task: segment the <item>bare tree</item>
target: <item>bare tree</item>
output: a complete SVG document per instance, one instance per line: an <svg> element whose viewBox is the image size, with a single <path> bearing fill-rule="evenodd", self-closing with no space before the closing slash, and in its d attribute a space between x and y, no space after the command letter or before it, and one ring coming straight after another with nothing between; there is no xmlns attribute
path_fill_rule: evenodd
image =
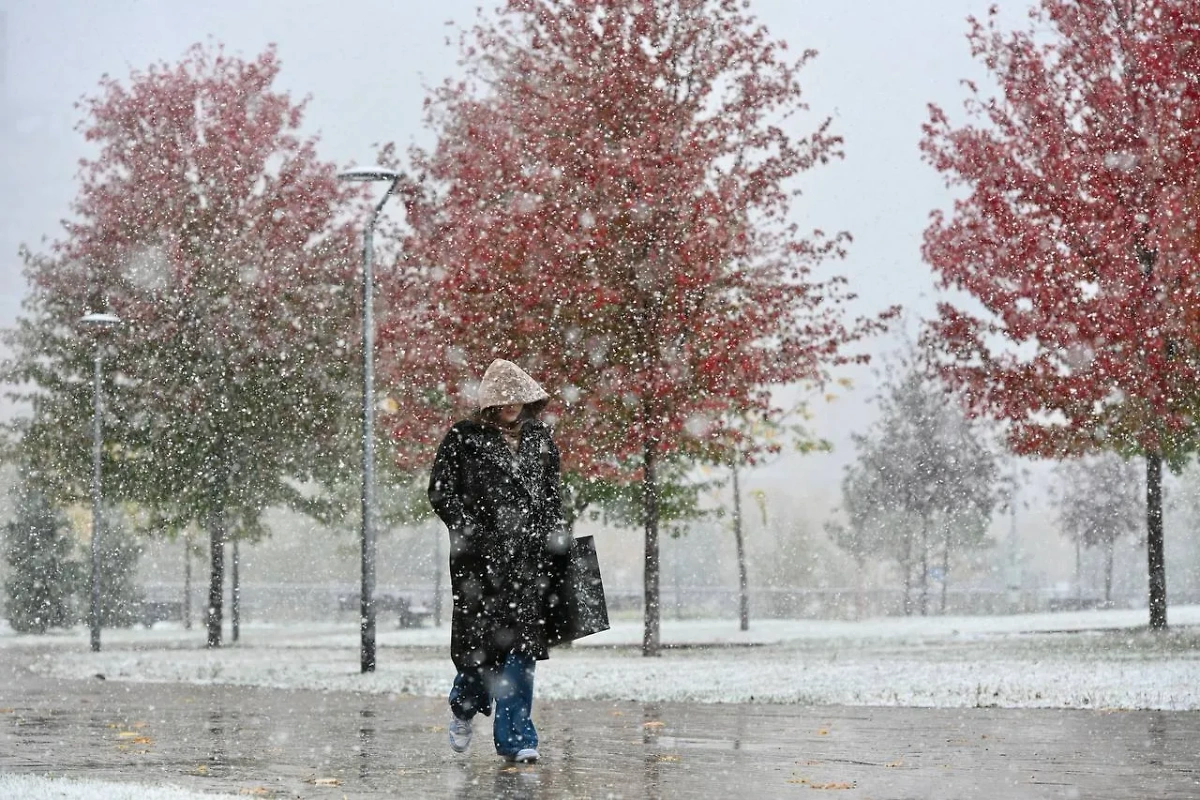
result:
<svg viewBox="0 0 1200 800"><path fill-rule="evenodd" d="M920 359L911 354L890 371L879 401L880 417L867 433L853 436L858 458L847 469L842 488L843 508L849 523L830 527L836 541L861 560L863 553L880 552L897 561L903 576L906 614L912 613L914 581L919 591L919 609L922 616L929 611L929 577L937 560L942 584L941 607L944 613L953 554L987 545L986 527L996 503L999 480L998 455L987 430L968 419L956 397L920 366Z"/></svg>
<svg viewBox="0 0 1200 800"><path fill-rule="evenodd" d="M1062 462L1055 469L1058 485L1052 496L1057 510L1060 529L1076 546L1076 582L1081 585L1081 549L1099 547L1103 549L1105 559L1104 582L1104 600L1106 605L1112 602L1114 544L1118 538L1140 530L1144 507L1141 495L1142 481L1137 468L1133 463L1113 453L1104 454Z"/></svg>

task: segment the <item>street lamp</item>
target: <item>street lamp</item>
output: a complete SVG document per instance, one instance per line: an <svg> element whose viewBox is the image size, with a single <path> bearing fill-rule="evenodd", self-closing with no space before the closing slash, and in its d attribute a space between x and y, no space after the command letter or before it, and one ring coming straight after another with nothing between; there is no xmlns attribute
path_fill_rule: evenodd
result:
<svg viewBox="0 0 1200 800"><path fill-rule="evenodd" d="M376 617L373 597L375 585L375 542L373 521L374 505L374 375L373 360L374 338L373 305L373 230L384 205L397 188L401 177L398 171L379 167L364 168L358 167L339 173L338 177L343 180L362 182L390 182L387 190L376 205L364 231L363 262L363 299L362 332L363 366L362 447L361 538L360 649L361 671L365 673L376 671Z"/></svg>
<svg viewBox="0 0 1200 800"><path fill-rule="evenodd" d="M91 593L89 619L91 651L100 652L100 594L101 586L100 563L100 541L102 534L102 499L101 468L102 446L102 338L96 335L94 353L93 399L93 454L92 496L91 581ZM108 313L90 313L79 319L79 324L85 328L100 333L111 329L120 323L120 319L115 315Z"/></svg>

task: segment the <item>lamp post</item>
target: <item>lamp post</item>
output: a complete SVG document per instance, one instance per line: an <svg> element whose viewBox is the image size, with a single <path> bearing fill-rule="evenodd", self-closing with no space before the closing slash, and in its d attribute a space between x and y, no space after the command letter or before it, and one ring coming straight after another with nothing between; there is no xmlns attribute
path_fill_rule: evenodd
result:
<svg viewBox="0 0 1200 800"><path fill-rule="evenodd" d="M91 563L91 591L89 619L91 651L99 652L101 648L100 637L100 596L101 592L100 543L102 532L102 479L101 470L102 448L102 339L98 335L95 339L93 384L92 513ZM98 333L111 329L120 323L120 319L115 315L107 313L90 313L79 319L79 324Z"/></svg>
<svg viewBox="0 0 1200 800"><path fill-rule="evenodd" d="M397 187L402 174L390 169L373 167L369 168L353 168L338 174L339 179L350 181L389 182L388 188L375 207L364 231L362 341L363 357L362 414L361 568L360 619L361 644L360 649L361 672L366 673L376 671L376 616L373 596L375 587L375 533L373 524L374 502L374 372L373 361L374 339L373 304L373 230L384 206Z"/></svg>

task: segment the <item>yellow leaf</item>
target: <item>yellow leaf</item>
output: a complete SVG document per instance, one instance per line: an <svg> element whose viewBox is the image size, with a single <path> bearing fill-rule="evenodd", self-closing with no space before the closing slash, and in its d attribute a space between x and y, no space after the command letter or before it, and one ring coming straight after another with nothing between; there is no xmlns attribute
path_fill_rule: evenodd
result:
<svg viewBox="0 0 1200 800"><path fill-rule="evenodd" d="M134 731L121 731L117 734L119 738L131 738L136 737L139 735Z"/></svg>
<svg viewBox="0 0 1200 800"><path fill-rule="evenodd" d="M787 780L790 783L802 785L807 785L810 789L821 790L843 790L856 788L856 782L837 782L815 783L806 778L795 778Z"/></svg>
<svg viewBox="0 0 1200 800"><path fill-rule="evenodd" d="M820 729L819 728L818 734L822 736L826 736L829 735L829 730L824 728Z"/></svg>
<svg viewBox="0 0 1200 800"><path fill-rule="evenodd" d="M267 796L271 795L271 791L263 787L254 787L252 788L241 788L238 793L239 795L258 796Z"/></svg>
<svg viewBox="0 0 1200 800"><path fill-rule="evenodd" d="M661 721L648 721L643 724L643 727L648 728L658 728L665 727L665 723Z"/></svg>
<svg viewBox="0 0 1200 800"><path fill-rule="evenodd" d="M198 765L194 771L195 774L204 775L208 774L209 769L207 765L203 764Z"/></svg>
<svg viewBox="0 0 1200 800"><path fill-rule="evenodd" d="M318 786L337 786L341 785L340 779L329 777L323 778L310 778L305 782Z"/></svg>
<svg viewBox="0 0 1200 800"><path fill-rule="evenodd" d="M886 763L884 767L893 768L899 767L903 765L903 761L897 759L897 761Z"/></svg>
<svg viewBox="0 0 1200 800"><path fill-rule="evenodd" d="M656 757L656 761L661 762L673 763L674 762L681 762L681 756L673 754L658 754Z"/></svg>

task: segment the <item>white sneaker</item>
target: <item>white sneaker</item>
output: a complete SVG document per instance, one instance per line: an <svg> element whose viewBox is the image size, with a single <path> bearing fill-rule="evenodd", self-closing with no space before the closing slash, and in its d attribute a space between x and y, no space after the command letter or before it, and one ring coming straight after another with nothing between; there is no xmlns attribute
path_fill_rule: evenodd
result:
<svg viewBox="0 0 1200 800"><path fill-rule="evenodd" d="M533 748L526 748L518 751L513 757L512 761L519 763L533 763L538 761L540 756L537 750Z"/></svg>
<svg viewBox="0 0 1200 800"><path fill-rule="evenodd" d="M465 752L469 747L472 737L473 732L471 720L463 720L459 718L452 713L449 728L449 739L451 748L456 752L461 753Z"/></svg>

